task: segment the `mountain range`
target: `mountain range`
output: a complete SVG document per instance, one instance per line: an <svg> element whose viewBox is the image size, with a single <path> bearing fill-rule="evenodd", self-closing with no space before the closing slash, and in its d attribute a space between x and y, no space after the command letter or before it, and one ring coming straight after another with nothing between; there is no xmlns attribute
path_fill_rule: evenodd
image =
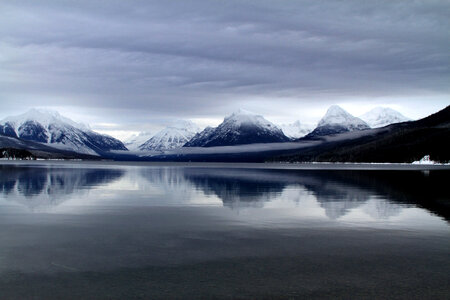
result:
<svg viewBox="0 0 450 300"><path fill-rule="evenodd" d="M365 130L356 134L353 132L348 132L325 138L319 144L299 150L289 151L279 155L275 155L268 160L272 161L309 162L313 161L332 162L410 162L417 161L426 155L430 155L432 160L443 162L450 162L450 110L450 105L446 108L425 118L415 121L410 121L392 124L384 127Z"/></svg>
<svg viewBox="0 0 450 300"><path fill-rule="evenodd" d="M191 152L182 150L146 158L146 160L159 161L188 161L211 162L346 162L411 163L419 160L426 155L430 155L432 161L445 162L450 162L450 143L446 142L450 139L450 106L424 119L393 124L379 128L347 131L324 136L304 137L293 142L247 145L238 145L231 147L193 148ZM208 130L214 131L214 127Z"/></svg>
<svg viewBox="0 0 450 300"><path fill-rule="evenodd" d="M0 152L4 157L81 158L85 159L102 158L125 160L236 161L347 161L374 162L409 162L420 159L424 155L431 155L433 160L448 161L448 146L444 141L448 140L449 122L448 107L432 116L418 121L411 121L394 110L378 108L358 118L353 116L338 106L331 106L315 128L308 128L299 122L291 124L292 133L283 126L283 130L260 115L240 110L224 118L223 122L217 127L208 127L201 131L196 125L189 121L181 121L171 125L154 135L144 134L137 136L126 144L133 152L129 152L123 143L109 136L94 132L88 126L74 122L53 111L31 110L24 114L0 120ZM306 131L310 131L306 136L301 137Z"/></svg>

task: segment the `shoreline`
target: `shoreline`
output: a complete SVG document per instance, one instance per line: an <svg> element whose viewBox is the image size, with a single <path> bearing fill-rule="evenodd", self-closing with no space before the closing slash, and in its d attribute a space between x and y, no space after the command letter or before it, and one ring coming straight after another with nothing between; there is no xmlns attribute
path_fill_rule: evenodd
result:
<svg viewBox="0 0 450 300"><path fill-rule="evenodd" d="M238 168L253 169L306 170L415 170L419 171L440 170L450 170L450 164L420 164L398 163L369 163L333 162L318 162L296 163L275 162L263 163L246 163L240 162L236 163L224 162L153 162L119 161L101 160L97 161L81 160L0 160L0 165L51 165L90 166L96 165L107 166L130 166L153 167L176 167L199 168L229 168L240 169Z"/></svg>

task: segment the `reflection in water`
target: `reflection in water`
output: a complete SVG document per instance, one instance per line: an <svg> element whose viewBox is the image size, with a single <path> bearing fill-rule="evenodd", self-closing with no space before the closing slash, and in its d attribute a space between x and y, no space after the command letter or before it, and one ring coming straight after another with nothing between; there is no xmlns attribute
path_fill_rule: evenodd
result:
<svg viewBox="0 0 450 300"><path fill-rule="evenodd" d="M281 177L273 176L270 171L252 170L226 169L220 169L212 172L206 169L183 169L184 177L198 189L200 189L207 195L213 194L220 198L225 206L232 208L249 207L264 207L264 202L268 202L281 195L287 184Z"/></svg>
<svg viewBox="0 0 450 300"><path fill-rule="evenodd" d="M401 211L402 208L403 207L395 203L389 202L379 199L370 199L365 205L363 211L369 215L374 219L387 219L391 217L399 215Z"/></svg>
<svg viewBox="0 0 450 300"><path fill-rule="evenodd" d="M234 169L225 169L212 171L203 169L184 169L184 176L196 186L208 193L214 192L223 202L225 206L236 208L250 206L257 206L262 207L264 202L269 202L275 199L287 188L298 190L299 197L290 196L292 201L298 201L302 196L302 187L314 196L327 215L331 219L337 219L347 214L353 209L364 205L364 211L375 219L385 219L399 214L402 207L417 205L434 208L434 212L447 217L449 212L445 206L441 207L435 206L439 199L449 199L449 192L443 188L446 176L445 172L433 172L433 180L424 177L421 172L375 171L325 171L317 170L311 171L299 170L295 171Z"/></svg>
<svg viewBox="0 0 450 300"><path fill-rule="evenodd" d="M448 172L384 171L277 170L259 169L207 168L180 166L114 166L90 164L44 164L0 165L0 292L5 299L121 298L169 299L174 298L229 298L235 295L244 298L310 298L313 292L319 298L362 298L366 295L384 298L406 294L405 298L448 299L448 255L450 226L439 215L448 219Z"/></svg>
<svg viewBox="0 0 450 300"><path fill-rule="evenodd" d="M282 196L287 189L291 191L288 196L290 201L297 205L305 195L313 195L329 219L338 219L348 214L351 210L359 207L370 216L375 219L386 219L398 215L403 207L411 207L418 206L430 209L433 212L448 218L448 207L439 199L449 199L449 194L445 188L446 171L433 171L425 176L422 172L414 171L365 171L293 170L236 169L182 168L146 168L141 170L140 175L150 183L165 187L171 191L181 190L185 194L194 188L200 190L206 195L215 195L222 201L224 206L234 209L250 207L263 207L268 203L275 201Z"/></svg>
<svg viewBox="0 0 450 300"><path fill-rule="evenodd" d="M82 190L87 190L96 186L114 181L120 178L124 174L124 170L114 169L76 168L31 167L20 167L19 166L0 166L0 184L1 190L6 196L16 192L17 197L6 197L24 205L33 211L41 211L45 208L58 205L68 199L67 196L74 193L81 193Z"/></svg>
<svg viewBox="0 0 450 300"><path fill-rule="evenodd" d="M345 215L352 209L359 207L369 199L371 195L369 192L362 187L353 185L349 182L344 181L340 181L336 178L338 173L328 171L326 172L315 172L303 177L304 186L314 194L321 205L325 210L327 216L332 219L337 219ZM345 202L341 200L345 198Z"/></svg>
<svg viewBox="0 0 450 300"><path fill-rule="evenodd" d="M373 219L381 220L390 218L400 214L403 208L421 206L448 219L447 202L439 200L449 199L448 191L444 188L447 171L433 171L425 175L421 172L413 171L375 171L283 170L185 167L93 168L29 167L4 165L0 167L0 191L6 200L12 200L26 206L33 211L45 211L46 208L59 205L66 200L68 195L81 193L93 189L122 190L121 198L116 201L124 203L133 198L143 198L147 205L163 205L173 203L185 206L192 205L202 192L203 197L220 199L225 206L234 210L253 208L276 207L278 201L290 202L293 208L303 211L309 209L301 203L303 199L312 197L328 218L332 220L340 219L358 208ZM137 188L125 190L127 186L137 186Z"/></svg>

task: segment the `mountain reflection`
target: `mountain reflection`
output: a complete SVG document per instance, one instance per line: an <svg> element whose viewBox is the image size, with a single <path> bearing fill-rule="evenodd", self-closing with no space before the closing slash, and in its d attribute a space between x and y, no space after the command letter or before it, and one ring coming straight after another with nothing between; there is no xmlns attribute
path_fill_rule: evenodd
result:
<svg viewBox="0 0 450 300"><path fill-rule="evenodd" d="M315 175L311 174L311 178L315 178L322 184L306 185L307 188L314 192L322 206L326 208L331 202L341 207L341 213L337 212L339 209L335 207L331 209L338 217L361 202L365 203L365 212L375 218L379 219L397 215L400 211L400 206L418 206L426 209L449 220L450 216L448 201L450 197L449 189L446 187L448 179L448 171L435 170L425 174L420 171L367 170L369 171L320 171ZM345 203L338 204L335 202L342 202L343 198Z"/></svg>
<svg viewBox="0 0 450 300"><path fill-rule="evenodd" d="M252 170L230 169L221 169L211 172L207 169L185 169L184 174L185 178L193 184L197 189L201 189L207 195L213 194L220 198L225 206L232 208L247 207L264 207L264 202L268 202L280 195L286 187L287 183L281 173L274 177L270 170Z"/></svg>
<svg viewBox="0 0 450 300"><path fill-rule="evenodd" d="M353 209L363 207L363 211L375 219L386 219L399 214L403 206L420 206L448 219L449 217L447 201L450 197L448 190L445 186L447 172L433 171L427 174L417 171L357 171L293 170L232 169L191 169L187 168L182 171L185 178L207 195L213 193L223 201L223 205L231 208L250 207L261 207L280 196L286 188L303 188L313 194L329 219L337 219L347 214Z"/></svg>
<svg viewBox="0 0 450 300"><path fill-rule="evenodd" d="M278 170L256 169L218 168L182 168L172 167L170 168L145 168L140 171L141 176L154 185L165 186L165 190L176 191L187 194L192 188L202 191L205 195L218 197L222 202L224 206L234 209L253 207L260 208L282 196L283 192L288 189L298 190L299 196L288 199L298 204L302 197L300 189L307 190L324 210L327 217L331 219L338 219L346 215L354 209L360 208L368 215L375 219L385 219L398 215L401 211L401 207L412 206L421 206L448 219L448 210L446 204L440 204L439 199L449 199L448 192L444 189L446 172L432 171L429 175L416 171L359 171L341 170L337 171L323 170Z"/></svg>
<svg viewBox="0 0 450 300"><path fill-rule="evenodd" d="M128 199L143 199L142 205L193 205L197 197L211 199L219 199L225 207L235 210L251 208L277 207L280 200L289 203L289 207L308 212L302 201L306 198L311 199L316 207L322 209L328 219L339 219L357 210L374 219L379 220L387 219L400 214L404 207L422 207L449 220L448 200L450 196L446 184L448 172L442 171L432 171L426 174L418 171L375 171L285 170L226 168L168 167L88 168L37 167L13 166L0 166L0 192L6 200L21 203L33 211L41 211L47 207L58 205L68 199L67 195L74 194L81 200L86 196L81 194L104 184L115 182L104 189L119 203L130 203ZM97 201L92 196L88 201Z"/></svg>
<svg viewBox="0 0 450 300"><path fill-rule="evenodd" d="M84 189L88 189L117 180L125 173L123 170L113 169L75 168L30 167L17 166L0 166L0 191L7 196L15 191L23 197L6 197L27 206L32 211L51 206L55 206L67 200L67 196Z"/></svg>
<svg viewBox="0 0 450 300"><path fill-rule="evenodd" d="M269 202L280 196L287 187L297 188L302 187L314 195L317 201L324 210L328 218L337 219L347 214L351 209L359 207L369 200L373 193L361 187L339 179L338 173L327 171L291 171L248 169L222 169L212 172L206 169L187 169L183 172L186 179L193 183L196 188L202 189L204 193L208 195L212 193L221 199L224 205L233 209L237 209L245 207L263 207L265 202ZM383 212L375 214L381 217ZM291 199L298 202L299 198ZM385 202L384 205L391 205Z"/></svg>

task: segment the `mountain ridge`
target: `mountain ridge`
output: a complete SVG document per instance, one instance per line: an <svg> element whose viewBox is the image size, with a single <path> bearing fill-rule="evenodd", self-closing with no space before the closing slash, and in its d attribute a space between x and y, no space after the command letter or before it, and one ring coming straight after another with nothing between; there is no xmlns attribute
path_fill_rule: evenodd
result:
<svg viewBox="0 0 450 300"><path fill-rule="evenodd" d="M197 134L188 142L183 147L203 147L226 146L261 143L286 142L290 140L276 125L270 122L260 115L243 110L239 110L224 118L224 121L218 126L216 128L208 127L201 132Z"/></svg>
<svg viewBox="0 0 450 300"><path fill-rule="evenodd" d="M300 151L294 151L271 158L270 161L323 162L369 162L392 163L409 163L419 160L426 155L430 155L433 160L448 163L450 160L450 143L446 142L450 139L450 105L442 110L420 120L403 122L369 130L362 132L360 136L353 138L348 137L339 139L344 133L317 146L304 149Z"/></svg>

